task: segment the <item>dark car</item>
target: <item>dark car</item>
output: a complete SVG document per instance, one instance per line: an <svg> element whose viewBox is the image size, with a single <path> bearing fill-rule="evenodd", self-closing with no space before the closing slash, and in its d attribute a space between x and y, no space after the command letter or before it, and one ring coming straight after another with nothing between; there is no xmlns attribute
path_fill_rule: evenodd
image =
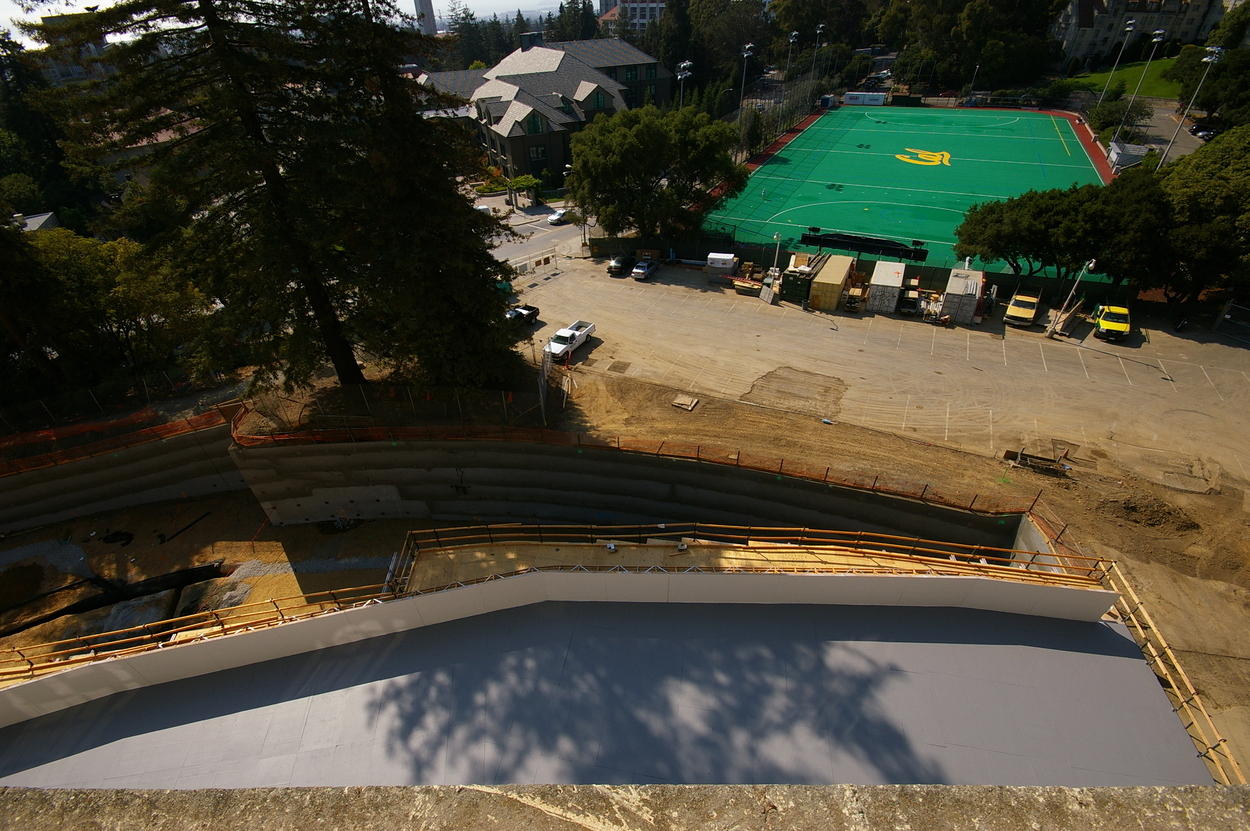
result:
<svg viewBox="0 0 1250 831"><path fill-rule="evenodd" d="M649 259L643 259L634 266L631 272L633 279L641 281L648 279L653 276L658 271L659 265L656 261Z"/></svg>
<svg viewBox="0 0 1250 831"><path fill-rule="evenodd" d="M531 305L521 305L508 309L505 314L507 320L518 325L532 325L538 321L539 313L539 308Z"/></svg>
<svg viewBox="0 0 1250 831"><path fill-rule="evenodd" d="M1201 130L1193 134L1196 137L1205 142L1209 141L1218 135L1217 131L1211 130Z"/></svg>
<svg viewBox="0 0 1250 831"><path fill-rule="evenodd" d="M619 255L612 258L608 264L607 271L608 275L621 276L628 275L633 267L636 261L634 257L630 255Z"/></svg>

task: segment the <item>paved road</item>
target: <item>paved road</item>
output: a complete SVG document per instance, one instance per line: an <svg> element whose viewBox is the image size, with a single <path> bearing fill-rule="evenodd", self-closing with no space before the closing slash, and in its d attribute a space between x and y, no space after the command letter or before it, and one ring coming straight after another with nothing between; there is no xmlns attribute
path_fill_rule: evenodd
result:
<svg viewBox="0 0 1250 831"><path fill-rule="evenodd" d="M651 283L607 277L599 261L562 261L557 275L521 285L525 301L539 304L549 325L535 335L541 343L563 321L580 318L596 321L598 339L574 360L587 371L610 371L692 392L766 404L992 455L1026 445L1041 450L1070 446L1072 455L1092 466L1107 455L1159 482L1206 490L1202 459L1212 459L1226 472L1250 482L1250 436L1245 429L1245 413L1250 401L1250 348L1192 328L1178 335L1149 325L1124 344L1103 344L1081 327L1072 339L1048 340L1039 327L1027 332L1003 326L999 315L982 325L945 329L910 318L806 312L789 304L771 306L708 281L701 272L667 265Z"/></svg>

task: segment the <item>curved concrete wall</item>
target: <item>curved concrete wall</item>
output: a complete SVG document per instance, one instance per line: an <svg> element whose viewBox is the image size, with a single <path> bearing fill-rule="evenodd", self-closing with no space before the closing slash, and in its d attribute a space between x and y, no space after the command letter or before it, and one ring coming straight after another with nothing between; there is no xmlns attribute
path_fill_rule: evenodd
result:
<svg viewBox="0 0 1250 831"><path fill-rule="evenodd" d="M901 534L973 544L1012 547L1021 521L1017 516L988 516L855 489L729 466L605 449L485 441L387 442L242 448L232 447L231 454L274 526L342 518L416 517L446 522L478 523L505 520L609 524L691 521L740 525L778 525Z"/></svg>
<svg viewBox="0 0 1250 831"><path fill-rule="evenodd" d="M116 693L483 614L546 601L599 602L757 604L801 604L958 607L1096 622L1116 599L1114 592L1011 582L977 577L914 575L838 575L581 572L534 572L503 579L373 604L267 628L103 660L0 689L0 726L5 726Z"/></svg>
<svg viewBox="0 0 1250 831"><path fill-rule="evenodd" d="M216 427L124 448L107 454L0 478L0 532L7 532L98 512L166 500L247 488L246 482L226 453L230 443L229 426Z"/></svg>

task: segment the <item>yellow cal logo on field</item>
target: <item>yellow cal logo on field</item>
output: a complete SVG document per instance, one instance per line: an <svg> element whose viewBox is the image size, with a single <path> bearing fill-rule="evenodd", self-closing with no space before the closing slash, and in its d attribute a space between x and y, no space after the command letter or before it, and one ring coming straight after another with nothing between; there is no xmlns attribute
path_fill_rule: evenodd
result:
<svg viewBox="0 0 1250 831"><path fill-rule="evenodd" d="M910 148L904 148L910 153L915 154L916 159L904 154L896 154L896 158L902 161L913 164L929 166L940 165L950 166L951 153L944 151L929 151Z"/></svg>

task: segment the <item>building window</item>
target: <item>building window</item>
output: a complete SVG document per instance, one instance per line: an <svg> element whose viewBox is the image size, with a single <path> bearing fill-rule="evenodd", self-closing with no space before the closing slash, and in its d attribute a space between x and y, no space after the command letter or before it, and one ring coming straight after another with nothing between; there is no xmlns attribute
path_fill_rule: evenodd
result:
<svg viewBox="0 0 1250 831"><path fill-rule="evenodd" d="M629 66L624 68L624 79L626 82L638 80L638 66Z"/></svg>
<svg viewBox="0 0 1250 831"><path fill-rule="evenodd" d="M648 79L653 79L657 77L657 70L655 65L648 65L645 69L645 77Z"/></svg>
<svg viewBox="0 0 1250 831"><path fill-rule="evenodd" d="M547 160L547 149L545 145L534 145L529 148L529 159L534 162Z"/></svg>
<svg viewBox="0 0 1250 831"><path fill-rule="evenodd" d="M533 113L525 119L525 132L528 134L541 134L543 131L543 118L537 113Z"/></svg>
<svg viewBox="0 0 1250 831"><path fill-rule="evenodd" d="M593 109L600 110L606 108L605 94L601 90L596 90L593 97Z"/></svg>

